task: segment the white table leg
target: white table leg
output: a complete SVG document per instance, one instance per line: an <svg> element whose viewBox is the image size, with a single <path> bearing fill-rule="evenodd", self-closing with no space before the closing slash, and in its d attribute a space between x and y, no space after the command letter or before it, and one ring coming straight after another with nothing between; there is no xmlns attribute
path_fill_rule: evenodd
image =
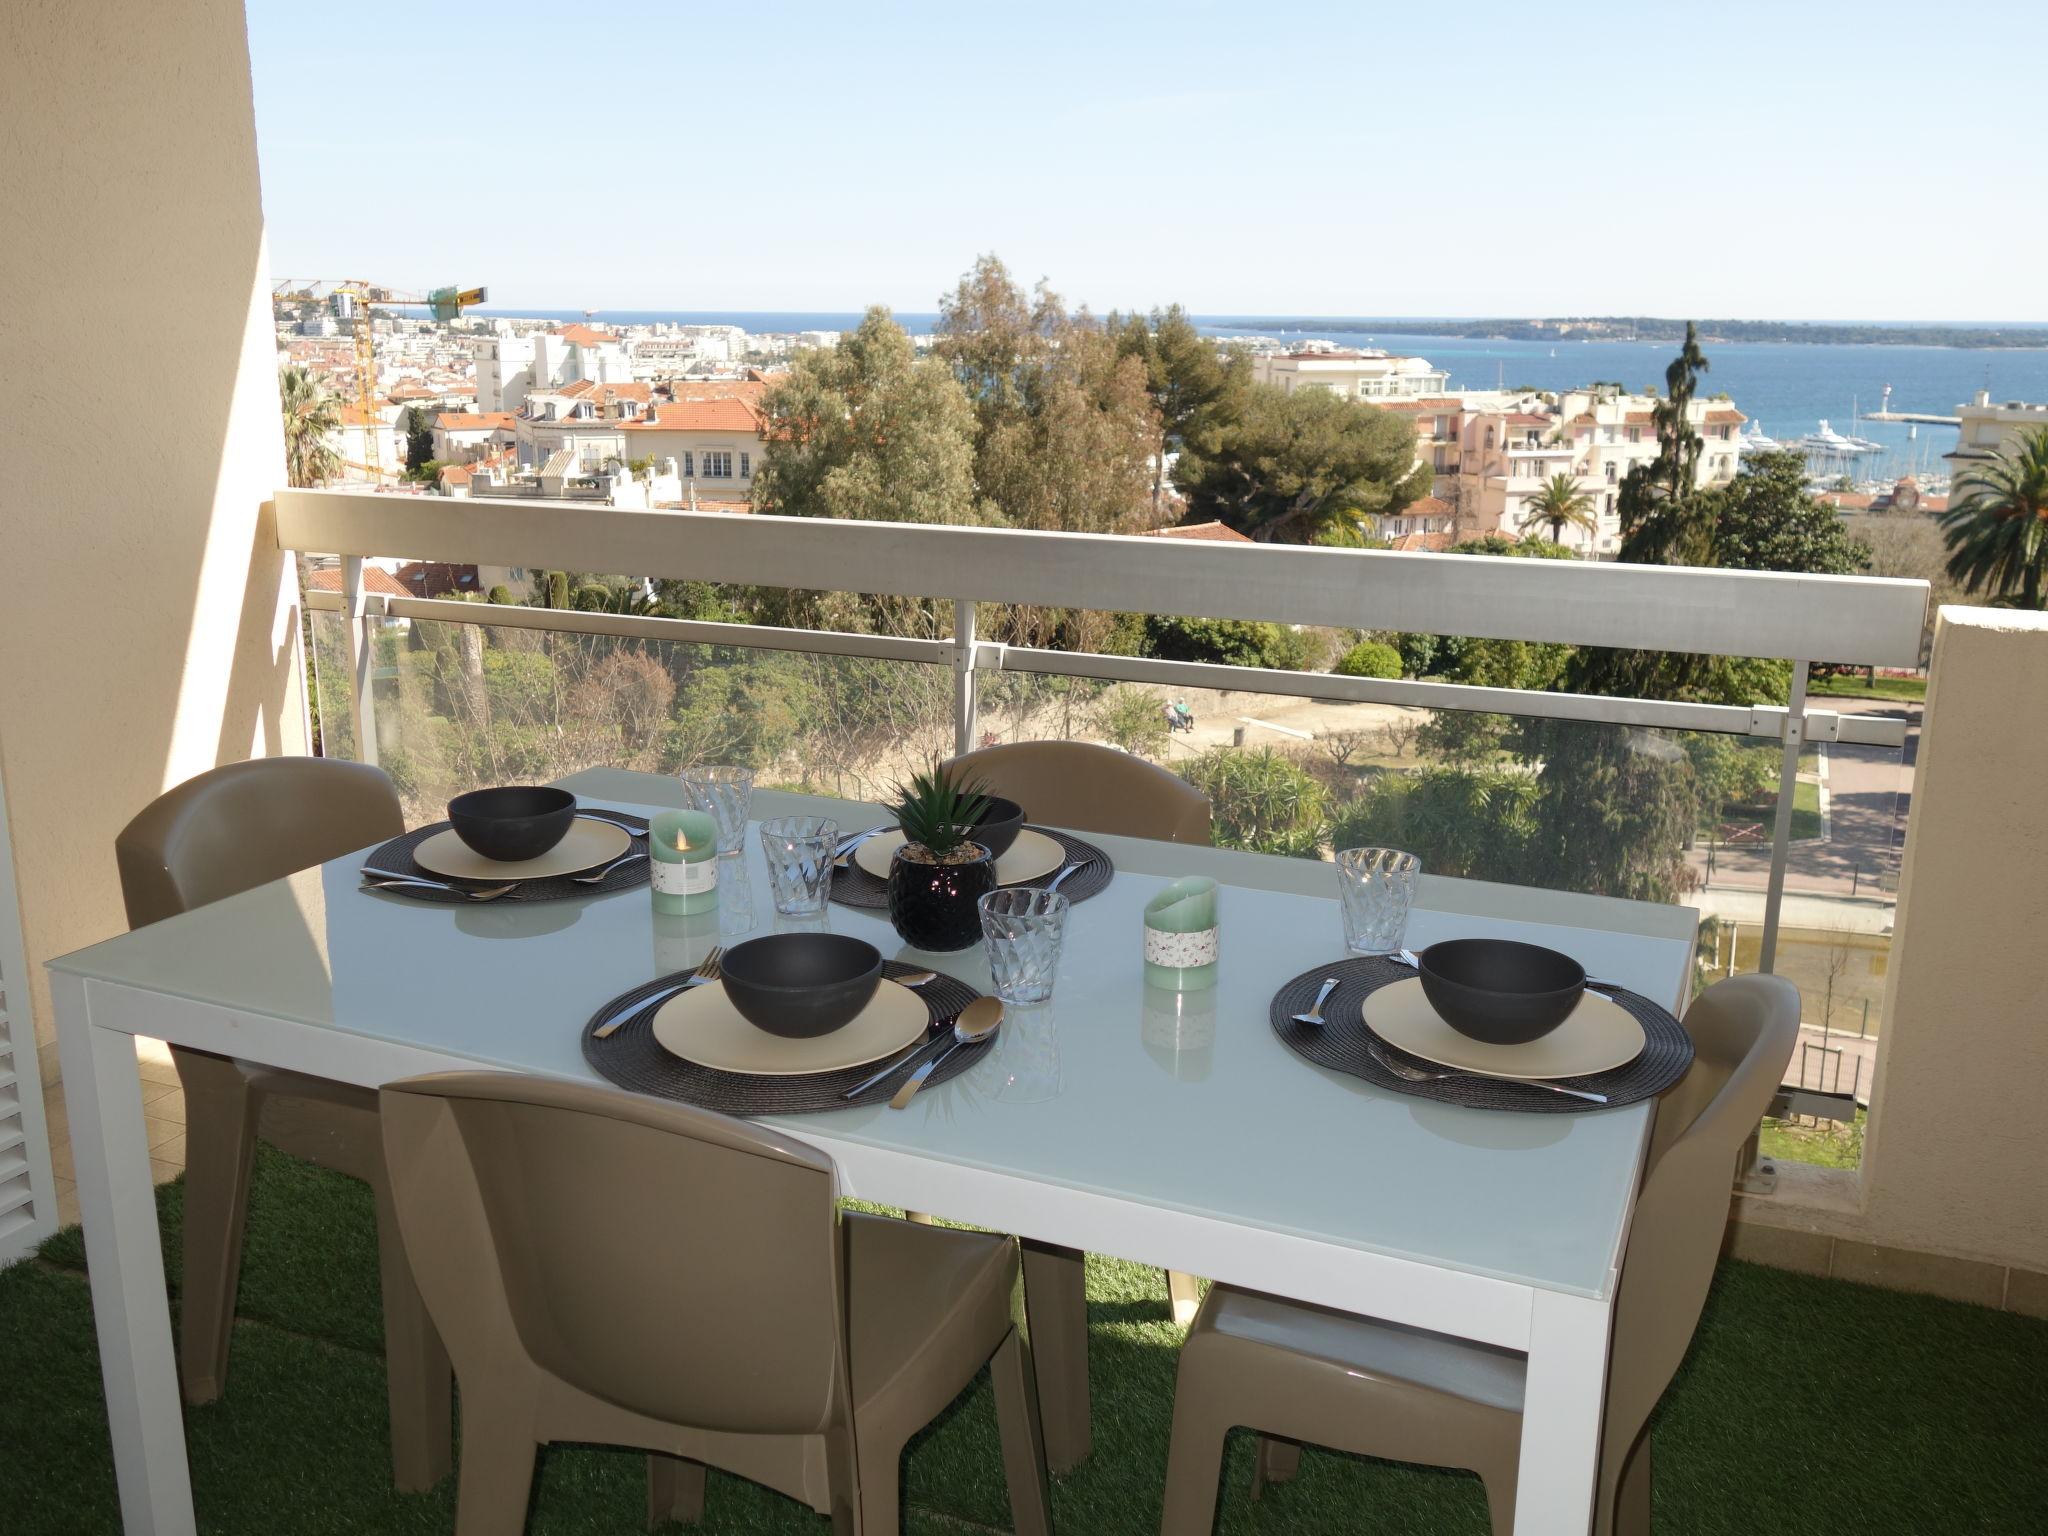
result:
<svg viewBox="0 0 2048 1536"><path fill-rule="evenodd" d="M52 972L51 980L106 1402L125 1536L189 1536L196 1531L166 1287L133 1036L92 1024L87 983L73 976Z"/></svg>
<svg viewBox="0 0 2048 1536"><path fill-rule="evenodd" d="M1611 1317L1610 1303L1540 1290L1534 1292L1516 1506L1515 1536L1584 1536L1592 1527Z"/></svg>

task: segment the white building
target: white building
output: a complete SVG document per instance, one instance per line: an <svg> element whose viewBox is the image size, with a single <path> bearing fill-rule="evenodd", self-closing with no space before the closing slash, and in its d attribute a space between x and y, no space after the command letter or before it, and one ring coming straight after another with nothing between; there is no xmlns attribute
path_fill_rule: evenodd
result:
<svg viewBox="0 0 2048 1536"><path fill-rule="evenodd" d="M477 339L475 347L479 412L519 411L529 393L553 389L577 382L612 384L630 382L633 368L624 339L585 325L570 325L559 329L520 336L500 334Z"/></svg>
<svg viewBox="0 0 2048 1536"><path fill-rule="evenodd" d="M2048 405L2011 401L1993 404L1987 391L1979 391L1972 402L1957 407L1960 424L1957 447L1946 455L1957 478L2013 447L2022 432L2048 430Z"/></svg>
<svg viewBox="0 0 2048 1536"><path fill-rule="evenodd" d="M1349 398L1369 400L1404 399L1441 394L1448 384L1448 375L1421 358L1392 355L1381 351L1305 350L1254 356L1252 379L1291 393L1299 389L1323 389Z"/></svg>

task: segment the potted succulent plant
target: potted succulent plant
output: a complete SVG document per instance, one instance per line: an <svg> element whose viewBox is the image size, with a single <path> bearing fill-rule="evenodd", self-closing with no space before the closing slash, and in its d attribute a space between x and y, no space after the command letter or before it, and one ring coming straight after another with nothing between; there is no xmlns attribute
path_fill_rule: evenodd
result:
<svg viewBox="0 0 2048 1536"><path fill-rule="evenodd" d="M994 860L987 847L971 838L975 825L988 806L986 787L979 780L968 780L937 764L898 787L895 812L906 841L893 855L888 883L888 909L892 923L905 942L918 949L943 952L967 948L981 939L978 899L996 887Z"/></svg>

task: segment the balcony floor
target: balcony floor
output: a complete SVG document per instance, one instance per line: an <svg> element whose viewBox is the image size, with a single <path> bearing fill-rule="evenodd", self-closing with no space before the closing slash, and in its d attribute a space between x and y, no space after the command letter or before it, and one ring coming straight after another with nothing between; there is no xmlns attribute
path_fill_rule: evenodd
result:
<svg viewBox="0 0 2048 1536"><path fill-rule="evenodd" d="M1731 1262L1723 1266L1694 1350L1659 1414L1656 1510L1659 1529L1694 1536L1839 1528L1878 1533L2040 1533L2048 1479L2038 1428L2048 1417L2048 1322ZM372 1215L366 1187L265 1150L259 1154L230 1385L221 1403L187 1414L202 1530L280 1536L301 1532L446 1532L452 1527L453 1478L424 1496L389 1492ZM14 1536L73 1536L119 1530L79 1232L68 1228L0 1281L0 1523ZM1089 1287L1096 1454L1055 1486L1055 1523L1077 1536L1137 1536L1157 1530L1177 1342L1157 1270L1091 1258ZM1488 1524L1476 1479L1310 1451L1298 1480L1248 1503L1249 1436L1234 1437L1218 1530L1314 1536L1483 1536ZM1009 1528L986 1384L959 1401L907 1455L908 1531L923 1536ZM537 1534L642 1529L642 1459L624 1451L561 1447L545 1453L529 1530ZM704 1533L820 1533L825 1521L753 1485L714 1473ZM172 1181L158 1194L174 1276L182 1188Z"/></svg>

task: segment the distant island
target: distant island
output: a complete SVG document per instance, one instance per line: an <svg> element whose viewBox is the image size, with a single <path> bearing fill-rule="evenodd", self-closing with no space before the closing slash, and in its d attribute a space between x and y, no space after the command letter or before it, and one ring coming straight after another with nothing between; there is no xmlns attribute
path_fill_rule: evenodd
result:
<svg viewBox="0 0 2048 1536"><path fill-rule="evenodd" d="M2029 326L2003 327L1705 319L1697 322L1704 342L1927 346L1962 348L2048 348L2048 328ZM1660 343L1682 341L1687 321L1681 318L1638 316L1441 320L1380 319L1373 322L1396 334L1522 341L1638 341ZM1244 316L1242 325L1315 331L1339 325L1348 330L1358 328L1357 318ZM1239 319L1205 315L1205 323L1239 328Z"/></svg>

